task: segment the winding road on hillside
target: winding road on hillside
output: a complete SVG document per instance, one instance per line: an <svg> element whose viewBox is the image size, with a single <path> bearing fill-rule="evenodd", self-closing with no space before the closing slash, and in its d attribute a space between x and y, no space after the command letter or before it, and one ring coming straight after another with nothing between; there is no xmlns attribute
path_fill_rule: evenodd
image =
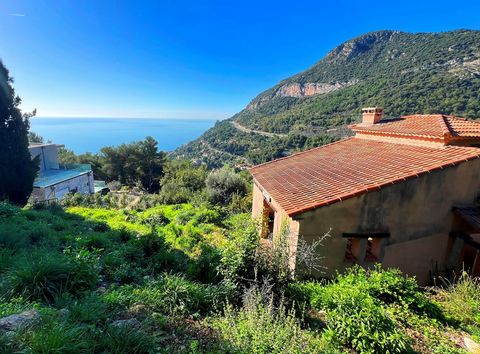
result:
<svg viewBox="0 0 480 354"><path fill-rule="evenodd" d="M243 126L242 125L235 121L230 121L231 124L237 129L243 132L248 133L253 133L269 137L286 137L287 135L288 134L273 133L250 129Z"/></svg>

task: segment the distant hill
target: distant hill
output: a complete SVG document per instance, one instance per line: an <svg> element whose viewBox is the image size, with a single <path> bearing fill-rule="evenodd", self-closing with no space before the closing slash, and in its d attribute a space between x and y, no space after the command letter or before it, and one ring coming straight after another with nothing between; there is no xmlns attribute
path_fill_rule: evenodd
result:
<svg viewBox="0 0 480 354"><path fill-rule="evenodd" d="M217 166L226 162L241 165L256 164L300 150L323 144L348 133L346 125L359 119L361 106L382 106L386 116L419 113L447 113L469 118L480 118L480 31L462 30L440 33L406 33L397 31L385 30L365 34L341 44L328 53L321 61L305 71L286 79L255 97L243 110L227 120L218 123L199 138L176 150L172 156L180 156L205 162L212 166ZM259 134L254 131L266 132L275 134Z"/></svg>

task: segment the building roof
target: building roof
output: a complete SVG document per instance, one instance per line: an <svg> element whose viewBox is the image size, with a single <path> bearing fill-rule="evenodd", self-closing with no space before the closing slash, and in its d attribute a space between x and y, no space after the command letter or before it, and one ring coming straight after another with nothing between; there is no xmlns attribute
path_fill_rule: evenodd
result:
<svg viewBox="0 0 480 354"><path fill-rule="evenodd" d="M36 177L34 181L33 186L37 188L45 188L67 181L88 173L92 173L91 164L73 164L68 168L52 169L48 169L43 171Z"/></svg>
<svg viewBox="0 0 480 354"><path fill-rule="evenodd" d="M350 198L436 170L480 157L480 149L471 147L447 146L434 147L392 143L353 137L253 167L250 171L259 187L267 193L291 216L313 209ZM438 126L422 127L421 134L437 134L443 128L439 123ZM412 131L409 118L401 118L408 121L407 125L402 124L402 132ZM470 131L470 127L462 128L458 131ZM430 120L438 122L438 118L425 118ZM390 129L401 129L397 126Z"/></svg>
<svg viewBox="0 0 480 354"><path fill-rule="evenodd" d="M58 147L62 147L66 146L62 144L48 143L30 143L28 147L29 149L36 148L40 148L53 146Z"/></svg>
<svg viewBox="0 0 480 354"><path fill-rule="evenodd" d="M391 135L407 137L413 137L444 140L451 140L480 138L480 122L473 121L453 116L438 114L429 114L427 115L411 115L393 119L384 119L375 124L365 124L361 123L350 126L353 131L362 133L367 132L372 134L385 135Z"/></svg>

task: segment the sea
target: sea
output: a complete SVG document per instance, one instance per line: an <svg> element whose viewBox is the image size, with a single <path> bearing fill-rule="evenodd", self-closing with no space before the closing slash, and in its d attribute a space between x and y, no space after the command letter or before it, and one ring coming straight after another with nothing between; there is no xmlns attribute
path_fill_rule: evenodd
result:
<svg viewBox="0 0 480 354"><path fill-rule="evenodd" d="M107 118L33 117L30 121L30 130L42 136L45 141L49 141L63 145L78 154L89 152L96 153L104 146L117 146L121 144L141 140L148 136L155 138L158 142L159 149L165 151L171 151L184 144L199 137L204 132L215 125L216 120L202 119L179 119L147 118Z"/></svg>

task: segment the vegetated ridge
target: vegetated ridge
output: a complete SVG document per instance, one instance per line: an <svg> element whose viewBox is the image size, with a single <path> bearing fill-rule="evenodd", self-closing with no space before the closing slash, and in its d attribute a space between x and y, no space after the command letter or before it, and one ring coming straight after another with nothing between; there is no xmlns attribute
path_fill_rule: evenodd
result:
<svg viewBox="0 0 480 354"><path fill-rule="evenodd" d="M199 138L177 149L172 155L204 162L214 167L227 162L242 166L264 162L293 152L330 142L334 139L349 134L346 125L360 119L360 109L365 106L383 106L386 117L418 113L444 113L470 118L480 118L480 31L462 30L439 33L409 33L386 30L369 33L340 44L315 65L305 71L286 79L255 97L243 110L227 120L219 122ZM269 136L258 134L258 131L281 134L286 136ZM252 131L238 130L238 125Z"/></svg>

